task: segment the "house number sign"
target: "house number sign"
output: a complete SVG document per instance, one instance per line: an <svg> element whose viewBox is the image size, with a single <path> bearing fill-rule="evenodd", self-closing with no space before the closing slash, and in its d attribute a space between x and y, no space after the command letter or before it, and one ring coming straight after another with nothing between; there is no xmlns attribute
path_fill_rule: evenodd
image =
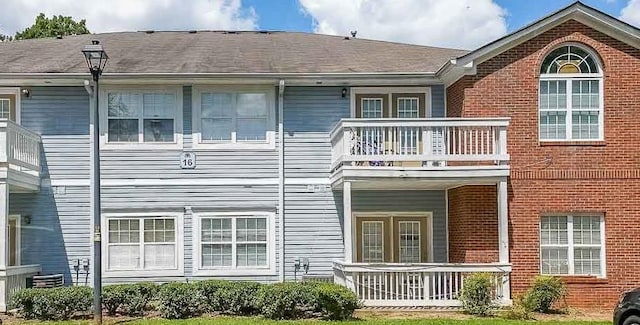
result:
<svg viewBox="0 0 640 325"><path fill-rule="evenodd" d="M195 153L191 152L182 152L180 156L180 167L183 169L194 169L196 166L196 157Z"/></svg>

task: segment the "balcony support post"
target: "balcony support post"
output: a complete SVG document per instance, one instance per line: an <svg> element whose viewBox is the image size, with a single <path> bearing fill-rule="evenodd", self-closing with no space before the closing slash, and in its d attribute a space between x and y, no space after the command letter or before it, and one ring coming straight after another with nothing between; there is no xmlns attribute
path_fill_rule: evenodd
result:
<svg viewBox="0 0 640 325"><path fill-rule="evenodd" d="M0 224L2 243L0 251L0 270L7 272L6 271L9 263L9 235L8 228L9 206L9 187L8 183L3 181L4 182L0 182ZM8 302L7 297L8 299L6 283L7 281L6 277L0 277L0 311L6 311Z"/></svg>
<svg viewBox="0 0 640 325"><path fill-rule="evenodd" d="M353 238L351 202L351 182L345 181L343 184L343 228L344 250L344 261L347 263L353 263Z"/></svg>
<svg viewBox="0 0 640 325"><path fill-rule="evenodd" d="M502 264L509 264L509 239L508 216L508 187L507 180L505 179L498 182L497 187L497 199L498 217L499 221L498 225L499 251L499 262ZM503 277L502 290L502 301L507 302L511 301L510 292L510 283L509 274L505 274Z"/></svg>

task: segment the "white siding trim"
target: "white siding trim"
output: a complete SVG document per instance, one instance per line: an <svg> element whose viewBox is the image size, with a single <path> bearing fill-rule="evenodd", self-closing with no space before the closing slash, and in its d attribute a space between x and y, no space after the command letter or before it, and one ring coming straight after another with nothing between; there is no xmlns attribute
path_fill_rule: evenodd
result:
<svg viewBox="0 0 640 325"><path fill-rule="evenodd" d="M169 179L151 178L147 179L143 178L131 179L120 178L122 179L102 179L101 184L102 187L139 186L179 186L202 185L220 186L221 185L279 185L279 178L191 178ZM83 187L90 186L90 181L86 179L44 179L40 182L42 187L68 186L74 186ZM330 178L285 178L285 185L330 185Z"/></svg>
<svg viewBox="0 0 640 325"><path fill-rule="evenodd" d="M276 275L276 236L275 213L264 211L240 211L238 212L201 212L193 214L192 225L192 276L267 276ZM201 222L203 218L210 217L214 218L235 217L266 217L268 220L267 224L268 228L267 257L268 263L268 267L246 268L232 268L204 269L200 268L201 258L200 249L201 245L200 236ZM236 255L231 257L235 259Z"/></svg>
<svg viewBox="0 0 640 325"><path fill-rule="evenodd" d="M101 221L102 223L102 264L103 266L102 271L103 277L107 278L128 277L153 277L176 276L184 276L184 214L172 212L146 212L144 213L103 213ZM164 270L126 270L108 271L108 236L109 230L107 221L110 219L124 219L147 218L153 217L165 217L174 218L176 230L175 236L176 242L176 268ZM143 222L140 222L140 228L143 229ZM140 256L141 260L145 257ZM140 238L141 242L144 239Z"/></svg>

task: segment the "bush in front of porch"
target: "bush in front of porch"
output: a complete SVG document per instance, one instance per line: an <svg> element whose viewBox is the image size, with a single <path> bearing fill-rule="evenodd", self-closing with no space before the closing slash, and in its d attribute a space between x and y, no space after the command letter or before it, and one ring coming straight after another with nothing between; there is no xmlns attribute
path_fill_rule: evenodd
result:
<svg viewBox="0 0 640 325"><path fill-rule="evenodd" d="M497 307L496 299L493 295L494 290L493 289L492 275L487 273L474 273L465 278L465 281L462 288L459 299L461 301L463 310L471 315L482 316L491 316Z"/></svg>

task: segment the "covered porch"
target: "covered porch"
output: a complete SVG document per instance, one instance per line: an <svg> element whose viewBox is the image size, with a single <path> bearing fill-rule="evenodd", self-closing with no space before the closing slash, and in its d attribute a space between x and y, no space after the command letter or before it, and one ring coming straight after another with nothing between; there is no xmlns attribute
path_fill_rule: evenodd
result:
<svg viewBox="0 0 640 325"><path fill-rule="evenodd" d="M0 312L4 312L9 308L8 304L13 294L27 286L27 279L42 272L40 265L21 265L21 231L23 220L19 215L9 215L9 201L10 193L32 193L40 191L41 158L40 154L41 140L39 135L8 119L0 119L0 229L2 229L0 236L1 247L0 252Z"/></svg>
<svg viewBox="0 0 640 325"><path fill-rule="evenodd" d="M366 306L423 307L460 307L458 296L467 276L476 273L490 273L493 281L493 296L503 305L511 305L507 187L509 172L509 158L506 142L507 119L427 119L407 121L402 119L353 119L341 121L334 130L332 141L334 151L331 180L334 191L342 193L344 260L334 261L334 280L354 291Z"/></svg>

